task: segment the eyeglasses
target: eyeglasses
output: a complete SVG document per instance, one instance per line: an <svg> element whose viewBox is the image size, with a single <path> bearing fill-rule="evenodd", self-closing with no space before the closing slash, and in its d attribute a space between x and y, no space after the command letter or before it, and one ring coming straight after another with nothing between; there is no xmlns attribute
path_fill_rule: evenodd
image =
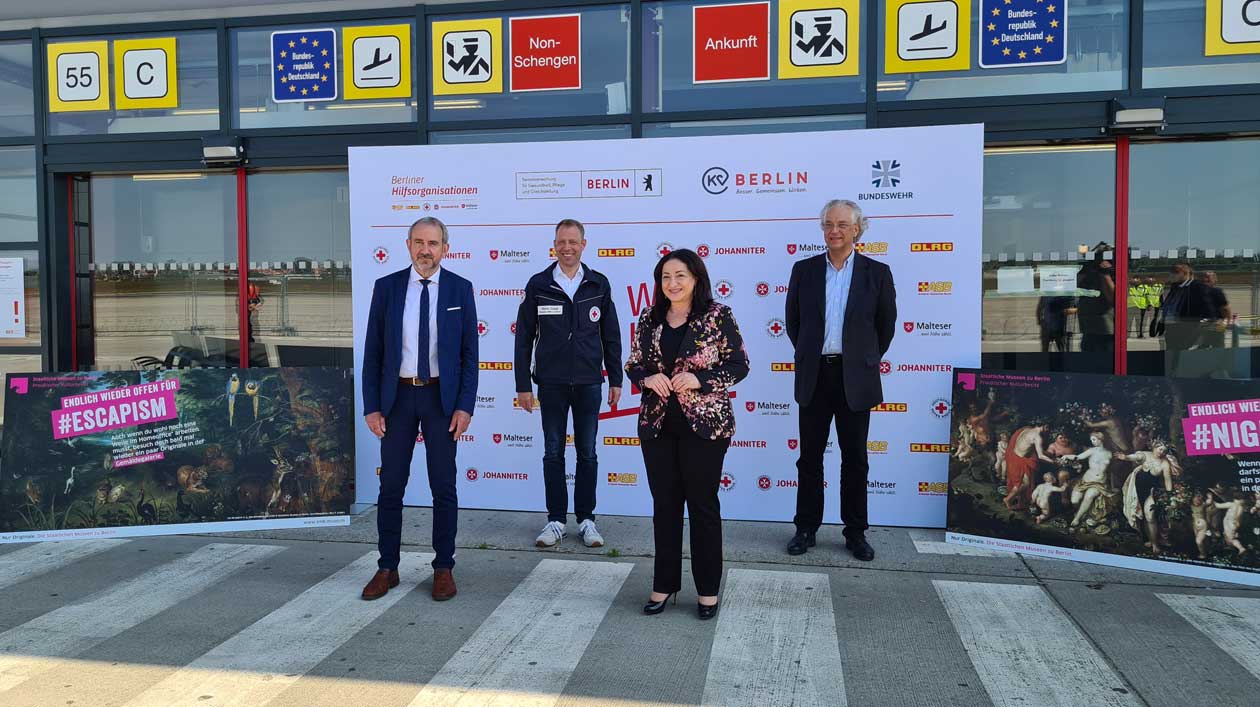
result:
<svg viewBox="0 0 1260 707"><path fill-rule="evenodd" d="M855 228L857 224L849 222L840 222L836 223L828 222L822 222L821 227L824 232L835 230L839 230L846 231Z"/></svg>

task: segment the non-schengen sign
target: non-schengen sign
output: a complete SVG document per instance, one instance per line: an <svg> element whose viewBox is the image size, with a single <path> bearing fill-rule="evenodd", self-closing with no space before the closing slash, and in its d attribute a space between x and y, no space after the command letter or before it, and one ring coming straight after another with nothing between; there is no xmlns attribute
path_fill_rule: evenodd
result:
<svg viewBox="0 0 1260 707"><path fill-rule="evenodd" d="M949 71L967 71L970 67L970 14L971 0L887 0L886 4L884 56L886 73L891 74Z"/></svg>
<svg viewBox="0 0 1260 707"><path fill-rule="evenodd" d="M22 258L0 258L0 308L0 338L25 338L25 309L24 266Z"/></svg>
<svg viewBox="0 0 1260 707"><path fill-rule="evenodd" d="M510 51L509 91L516 92L581 89L581 14L509 18Z"/></svg>
<svg viewBox="0 0 1260 707"><path fill-rule="evenodd" d="M336 32L332 29L305 29L273 32L271 36L272 58L272 100L277 103L286 102L326 101L334 100L338 97L337 82Z"/></svg>
<svg viewBox="0 0 1260 707"><path fill-rule="evenodd" d="M1260 0L1206 0L1205 45L1205 55L1210 56L1252 54L1260 54Z"/></svg>
<svg viewBox="0 0 1260 707"><path fill-rule="evenodd" d="M854 76L859 74L860 0L780 0L778 7L778 78L785 79Z"/></svg>
<svg viewBox="0 0 1260 707"><path fill-rule="evenodd" d="M344 90L344 100L378 99L383 98L409 98L412 94L412 70L411 27L407 24L346 27L342 29L343 72L346 79Z"/></svg>
<svg viewBox="0 0 1260 707"><path fill-rule="evenodd" d="M177 41L174 37L122 40L113 41L113 50L115 74L115 97L117 108L122 109L178 108Z"/></svg>
<svg viewBox="0 0 1260 707"><path fill-rule="evenodd" d="M979 63L982 68L998 68L1060 64L1066 62L1067 0L981 0L980 38L981 44Z"/></svg>
<svg viewBox="0 0 1260 707"><path fill-rule="evenodd" d="M768 2L697 6L693 8L693 84L769 79L770 58L769 35L770 10Z"/></svg>
<svg viewBox="0 0 1260 707"><path fill-rule="evenodd" d="M108 40L47 44L47 54L49 113L92 111L105 111L110 109L108 46Z"/></svg>

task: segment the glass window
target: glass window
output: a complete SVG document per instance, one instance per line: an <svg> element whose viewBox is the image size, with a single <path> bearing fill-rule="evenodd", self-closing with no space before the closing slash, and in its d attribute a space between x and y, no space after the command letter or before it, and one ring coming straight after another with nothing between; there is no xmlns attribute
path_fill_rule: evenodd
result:
<svg viewBox="0 0 1260 707"><path fill-rule="evenodd" d="M34 113L33 74L31 42L0 42L0 137L30 136L35 133Z"/></svg>
<svg viewBox="0 0 1260 707"><path fill-rule="evenodd" d="M1143 15L1143 86L1149 88L1181 86L1204 86L1249 83L1260 83L1260 53L1207 56L1205 40L1206 8L1213 0L1164 0L1157 3L1146 3ZM1218 6L1230 6L1237 11L1250 11L1255 22L1260 22L1260 3L1239 4L1214 0Z"/></svg>
<svg viewBox="0 0 1260 707"><path fill-rule="evenodd" d="M537 45L558 41L573 29L564 29L557 16L579 14L580 50L576 83L567 84L581 88L552 88L565 85L567 77L557 71L549 75L537 72L532 75L517 72L512 51L503 52L500 90L488 93L461 93L450 95L433 95L430 113L431 121L620 114L629 112L630 5L624 4L565 10L553 8L522 12L434 17L430 23L483 18L502 18L502 34L509 49L520 43L524 48L520 62L564 58L563 49L544 50ZM527 22L513 23L512 19L524 20L533 17L547 17L558 22L554 27ZM443 37L433 37L434 46L443 46L444 37L459 39L440 26ZM515 23L520 36L514 41L512 35ZM530 37L535 38L534 50L528 50Z"/></svg>
<svg viewBox="0 0 1260 707"><path fill-rule="evenodd" d="M889 74L884 71L883 53L888 51L881 32L880 42L881 60L878 88L878 100L912 100L1122 90L1127 87L1128 4L1125 0L1075 0L1066 3L1066 61L1061 64L1005 68L980 68L978 58L982 29L980 25L981 0L971 2L970 33L973 50L969 70ZM886 0L879 0L879 11L884 18ZM1064 41L1061 33L1055 39Z"/></svg>
<svg viewBox="0 0 1260 707"><path fill-rule="evenodd" d="M137 35L121 35L108 38L111 42L108 59L110 110L48 113L48 134L61 135L139 133L154 133L191 130L204 131L219 130L217 40L214 31L199 32L179 32ZM170 37L175 38L177 106L158 108L118 108L119 93L113 84L122 68L114 64L115 43L119 40L134 39L156 39ZM72 40L58 40L47 44L51 47Z"/></svg>
<svg viewBox="0 0 1260 707"><path fill-rule="evenodd" d="M768 133L822 131L849 129L860 129L865 127L865 114L849 115L813 116L782 118L647 123L643 125L643 137L668 137L708 135L757 134Z"/></svg>
<svg viewBox="0 0 1260 707"><path fill-rule="evenodd" d="M231 31L231 54L234 66L233 99L237 128L262 128L415 122L417 113L414 85L408 86L408 97L366 98L347 99L346 80L343 64L344 40L347 29L356 27L406 24L410 29L409 42L414 34L414 24L405 20L389 20L382 19L353 23L315 22L300 26L239 29ZM337 38L337 46L332 52L338 61L327 61L316 69L330 71L338 88L336 100L274 102L272 88L277 69L272 63L272 33L282 31L309 29L332 29ZM387 47L380 56L381 60L390 58L391 50ZM398 80L403 83L400 69Z"/></svg>
<svg viewBox="0 0 1260 707"><path fill-rule="evenodd" d="M989 148L986 152L984 173L982 363L987 368L1095 372L1114 371L1114 198L1115 158L1113 145L1087 145L1064 147Z"/></svg>
<svg viewBox="0 0 1260 707"><path fill-rule="evenodd" d="M0 338L0 353L6 348L19 347L39 347L42 341L42 319L40 307L39 256L33 245L31 250L0 251L0 259L21 258L24 277L25 336L17 338Z"/></svg>
<svg viewBox="0 0 1260 707"><path fill-rule="evenodd" d="M91 308L77 311L78 322L94 331L94 362L81 360L79 365L98 370L116 370L165 365L237 365L239 361L239 328L237 286L236 178L233 173L201 172L94 176L90 180L90 257L86 263L76 262L76 269L89 275L79 286L88 285Z"/></svg>
<svg viewBox="0 0 1260 707"><path fill-rule="evenodd" d="M37 187L35 155L34 148L26 147L0 148L0 242L34 242L38 240L37 205Z"/></svg>
<svg viewBox="0 0 1260 707"><path fill-rule="evenodd" d="M777 0L769 2L768 34L766 67L761 80L729 79L731 62L724 62L715 53L712 62L717 68L710 81L705 79L706 66L699 66L701 82L697 83L693 47L696 24L693 20L694 7L713 4L704 0L700 2L644 2L643 7L643 112L680 111L828 104L853 104L865 101L865 57L857 42L861 29L859 20L853 22L843 39L837 21L815 26L812 37L830 37L841 46L825 42L821 51L834 50L832 56L844 53L844 62L857 61L855 75L801 78L782 78L803 69L779 60L779 12ZM719 16L708 22L710 26L719 26L727 19ZM828 61L815 58L810 63ZM752 71L738 75L750 76Z"/></svg>
<svg viewBox="0 0 1260 707"><path fill-rule="evenodd" d="M585 140L631 138L631 130L629 125L607 125L570 127L450 131L436 131L429 134L431 144L484 143Z"/></svg>
<svg viewBox="0 0 1260 707"><path fill-rule="evenodd" d="M1130 268L1128 370L1132 374L1250 378L1260 376L1260 201L1260 139L1209 142L1172 142L1137 144L1131 148L1130 213Z"/></svg>
<svg viewBox="0 0 1260 707"><path fill-rule="evenodd" d="M351 261L348 172L344 170L321 171L281 171L253 173L248 176L250 349L251 363L275 366L329 366L352 367L353 338L350 259Z"/></svg>

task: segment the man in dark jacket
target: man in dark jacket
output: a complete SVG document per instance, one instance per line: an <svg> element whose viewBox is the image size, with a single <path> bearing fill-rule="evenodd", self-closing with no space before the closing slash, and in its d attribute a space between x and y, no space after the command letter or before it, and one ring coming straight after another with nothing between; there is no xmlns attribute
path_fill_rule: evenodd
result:
<svg viewBox="0 0 1260 707"><path fill-rule="evenodd" d="M544 477L548 522L535 542L538 547L554 547L566 534L568 496L565 472L565 449L569 410L573 412L574 442L577 454L573 504L582 542L589 547L602 547L604 542L594 523L597 475L596 435L605 369L609 385L607 403L614 408L619 400L622 386L621 336L608 278L580 262L586 243L583 224L568 218L556 225L554 247L557 262L529 279L518 314L515 338L515 360L517 403L529 413L534 409L533 381L538 384L538 403L541 410L544 441Z"/></svg>

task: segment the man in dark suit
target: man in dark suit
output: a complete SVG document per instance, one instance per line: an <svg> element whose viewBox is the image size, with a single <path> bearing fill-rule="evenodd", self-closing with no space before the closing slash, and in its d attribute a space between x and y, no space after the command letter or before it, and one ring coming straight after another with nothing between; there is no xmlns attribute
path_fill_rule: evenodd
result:
<svg viewBox="0 0 1260 707"><path fill-rule="evenodd" d="M823 517L823 457L833 419L836 427L841 455L841 515L847 547L859 560L872 560L875 553L865 538L867 523L867 442L871 409L883 401L879 365L893 338L896 319L895 287L889 266L855 252L855 245L869 226L856 202L832 199L821 211L821 225L828 252L797 262L792 269L786 304L787 332L795 348L795 397L800 407L796 532L787 548L789 554L800 555L816 544L815 536Z"/></svg>
<svg viewBox="0 0 1260 707"><path fill-rule="evenodd" d="M415 222L408 231L407 245L412 263L408 268L378 279L374 286L364 348L362 384L366 422L373 433L382 440L378 516L379 570L363 590L363 599L377 599L400 582L398 573L403 501L418 431L423 433L428 476L433 498L432 542L435 553L432 598L439 601L450 599L457 593L452 573L457 523L456 460L457 441L469 426L475 406L478 378L478 334L473 288L469 281L439 266L449 247L448 228L437 218L425 217Z"/></svg>

